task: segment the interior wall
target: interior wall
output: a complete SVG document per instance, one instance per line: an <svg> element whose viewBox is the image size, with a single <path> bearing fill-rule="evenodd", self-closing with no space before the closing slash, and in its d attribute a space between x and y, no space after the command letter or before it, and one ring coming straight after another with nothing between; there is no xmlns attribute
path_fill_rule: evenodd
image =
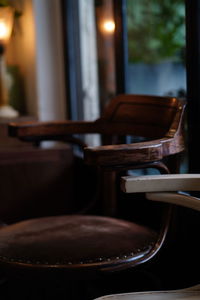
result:
<svg viewBox="0 0 200 300"><path fill-rule="evenodd" d="M36 38L36 75L37 81L38 103L38 112L40 120L47 120L62 119L66 118L66 105L65 82L64 66L63 43L60 0L33 0L33 9L35 18Z"/></svg>
<svg viewBox="0 0 200 300"><path fill-rule="evenodd" d="M17 21L15 28L15 32L8 46L7 53L7 60L9 64L18 66L23 78L24 82L25 95L26 99L27 114L35 116L42 120L66 119L66 102L65 83L64 64L62 38L62 28L60 6L60 1L54 0L16 0L12 2L18 9L22 11L22 15Z"/></svg>
<svg viewBox="0 0 200 300"><path fill-rule="evenodd" d="M8 65L17 66L21 75L23 79L27 114L37 116L38 112L37 90L36 77L36 60L35 37L35 29L33 12L32 1L26 0L16 0L12 3L18 10L22 12L22 16L15 21L14 33L11 38L8 44L6 53Z"/></svg>

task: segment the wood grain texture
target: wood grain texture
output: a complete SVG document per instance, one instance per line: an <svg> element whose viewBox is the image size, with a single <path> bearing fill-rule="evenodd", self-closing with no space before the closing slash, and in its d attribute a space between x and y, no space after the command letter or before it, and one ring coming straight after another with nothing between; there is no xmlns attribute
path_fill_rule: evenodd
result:
<svg viewBox="0 0 200 300"><path fill-rule="evenodd" d="M74 134L98 133L102 135L111 137L108 139L110 146L91 147L85 148L85 160L87 164L104 165L125 164L139 162L151 162L155 160L159 160L171 154L179 153L184 150L184 138L182 128L182 120L185 108L185 102L176 98L152 96L132 95L119 95L111 100L101 118L93 122L82 121L36 122L11 123L8 128L10 136L17 137L22 140L34 142L42 140L65 140ZM132 135L142 137L148 141L126 144L116 145L116 136L120 137L125 135Z"/></svg>
<svg viewBox="0 0 200 300"><path fill-rule="evenodd" d="M156 160L160 160L167 156L182 152L184 149L183 118L185 107L185 102L176 98L130 95L120 95L111 102L102 118L107 123L106 127L113 128L113 132L118 129L119 134L126 133L127 135L131 135L142 137L148 141L127 144L103 146L90 148L85 148L85 161L90 164L96 164L104 166L126 164L131 164L145 162L151 162Z"/></svg>

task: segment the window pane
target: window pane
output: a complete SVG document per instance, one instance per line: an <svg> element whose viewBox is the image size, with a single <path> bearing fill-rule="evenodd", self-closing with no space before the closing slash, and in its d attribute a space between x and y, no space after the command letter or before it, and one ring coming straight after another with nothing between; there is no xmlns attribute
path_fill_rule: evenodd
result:
<svg viewBox="0 0 200 300"><path fill-rule="evenodd" d="M184 96L186 89L185 53L185 9L184 0L127 0L127 19L128 41L128 72L127 93L163 95Z"/></svg>

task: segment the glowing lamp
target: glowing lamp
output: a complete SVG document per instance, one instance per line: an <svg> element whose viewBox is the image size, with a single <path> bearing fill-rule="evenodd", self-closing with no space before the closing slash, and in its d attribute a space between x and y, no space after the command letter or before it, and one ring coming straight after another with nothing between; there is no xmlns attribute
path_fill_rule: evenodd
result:
<svg viewBox="0 0 200 300"><path fill-rule="evenodd" d="M103 26L104 32L112 34L113 32L114 34L115 28L115 24L113 20L106 20L105 22L104 20Z"/></svg>
<svg viewBox="0 0 200 300"><path fill-rule="evenodd" d="M13 9L10 7L0 7L0 44L4 46L6 45L11 35L13 26Z"/></svg>
<svg viewBox="0 0 200 300"><path fill-rule="evenodd" d="M10 80L8 73L7 75L5 59L4 55L6 47L7 44L11 35L13 26L14 14L12 7L8 6L4 7L0 7L0 117L4 117L9 118L16 117L18 116L18 112L12 108L9 104L9 91L8 93Z"/></svg>

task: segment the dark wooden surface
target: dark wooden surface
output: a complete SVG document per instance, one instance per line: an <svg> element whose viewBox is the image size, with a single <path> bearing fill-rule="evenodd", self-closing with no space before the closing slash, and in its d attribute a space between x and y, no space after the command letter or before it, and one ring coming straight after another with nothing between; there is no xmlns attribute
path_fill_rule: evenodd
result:
<svg viewBox="0 0 200 300"><path fill-rule="evenodd" d="M142 162L148 162L162 159L166 156L184 151L184 144L183 129L180 125L183 117L185 102L176 98L164 97L155 97L132 95L122 95L115 98L110 102L101 118L93 122L81 121L45 122L29 122L21 124L15 123L10 124L9 129L9 134L14 137L15 136L22 140L29 141L37 141L45 139L66 139L73 134L98 133L108 137L107 144L119 144L119 140L120 136L128 135L137 136L145 138L145 142L98 147L88 148L85 149L85 161L88 163L98 165L118 164ZM119 137L117 141L116 136Z"/></svg>
<svg viewBox="0 0 200 300"><path fill-rule="evenodd" d="M0 118L0 151L2 151L4 149L12 149L17 147L21 147L25 148L26 147L30 147L30 145L23 143L19 140L18 139L14 139L8 135L8 123L13 122L19 122L17 123L26 122L36 122L37 120L38 119L32 116L21 116L23 117L11 118Z"/></svg>
<svg viewBox="0 0 200 300"><path fill-rule="evenodd" d="M96 167L98 166L115 171L121 168L133 169L145 164L159 162L164 159L170 157L171 165L168 161L168 167L170 164L170 172L177 172L177 164L173 163L178 160L173 156L183 152L185 146L184 135L184 122L183 118L185 107L185 101L170 97L164 97L140 95L119 95L110 101L101 117L95 121L81 121L37 122L25 122L21 123L13 122L9 124L9 133L11 137L16 137L20 140L30 142L38 142L42 140L59 140L72 141L73 134L78 134L99 133L102 137L102 146L96 147L88 147L84 143L81 145L84 150L84 160L86 164ZM104 194L106 198L105 203L110 203L110 211L114 211L114 204L113 200L115 193L107 190ZM136 142L127 143L125 136L131 136L134 140L136 136ZM105 189L101 188L100 194ZM107 195L111 195L108 200Z"/></svg>
<svg viewBox="0 0 200 300"><path fill-rule="evenodd" d="M1 193L0 217L1 221L8 223L16 222L16 221L32 217L37 217L49 215L63 214L65 212L69 212L74 210L76 206L72 200L74 191L74 158L71 147L65 144L60 145L54 148L45 149L34 147L31 143L26 143L8 136L8 123L14 121L19 123L24 122L36 122L36 118L28 116L26 117L20 117L13 120L9 119L0 119L0 195Z"/></svg>
<svg viewBox="0 0 200 300"><path fill-rule="evenodd" d="M70 148L66 146L64 146L57 149L38 149L24 148L1 151L0 149L0 188L1 194L0 219L5 222L14 222L32 217L36 217L61 214L73 211L73 205L76 206L72 201L73 190L74 170L72 152Z"/></svg>
<svg viewBox="0 0 200 300"><path fill-rule="evenodd" d="M102 146L96 147L87 147L87 145L79 143L84 150L84 160L86 164L96 167L98 166L106 168L108 170L118 170L126 166L127 169L138 168L138 165L152 163L160 161L167 157L171 157L170 160L173 160L170 171L177 172L173 155L183 152L185 146L184 135L184 122L183 118L185 107L185 101L170 97L165 97L138 95L119 95L110 101L101 117L95 121L81 121L37 122L24 122L20 124L16 122L9 123L9 132L10 136L16 137L20 140L30 142L38 142L42 140L63 140L71 142L74 134L82 135L88 133L92 134L97 133L102 136ZM115 211L114 204L115 192L106 190L104 194L106 206L110 205L110 213ZM136 136L136 142L126 143L126 136L130 136L134 139ZM137 141L137 137L142 138L142 142ZM100 194L105 189L101 188Z"/></svg>

